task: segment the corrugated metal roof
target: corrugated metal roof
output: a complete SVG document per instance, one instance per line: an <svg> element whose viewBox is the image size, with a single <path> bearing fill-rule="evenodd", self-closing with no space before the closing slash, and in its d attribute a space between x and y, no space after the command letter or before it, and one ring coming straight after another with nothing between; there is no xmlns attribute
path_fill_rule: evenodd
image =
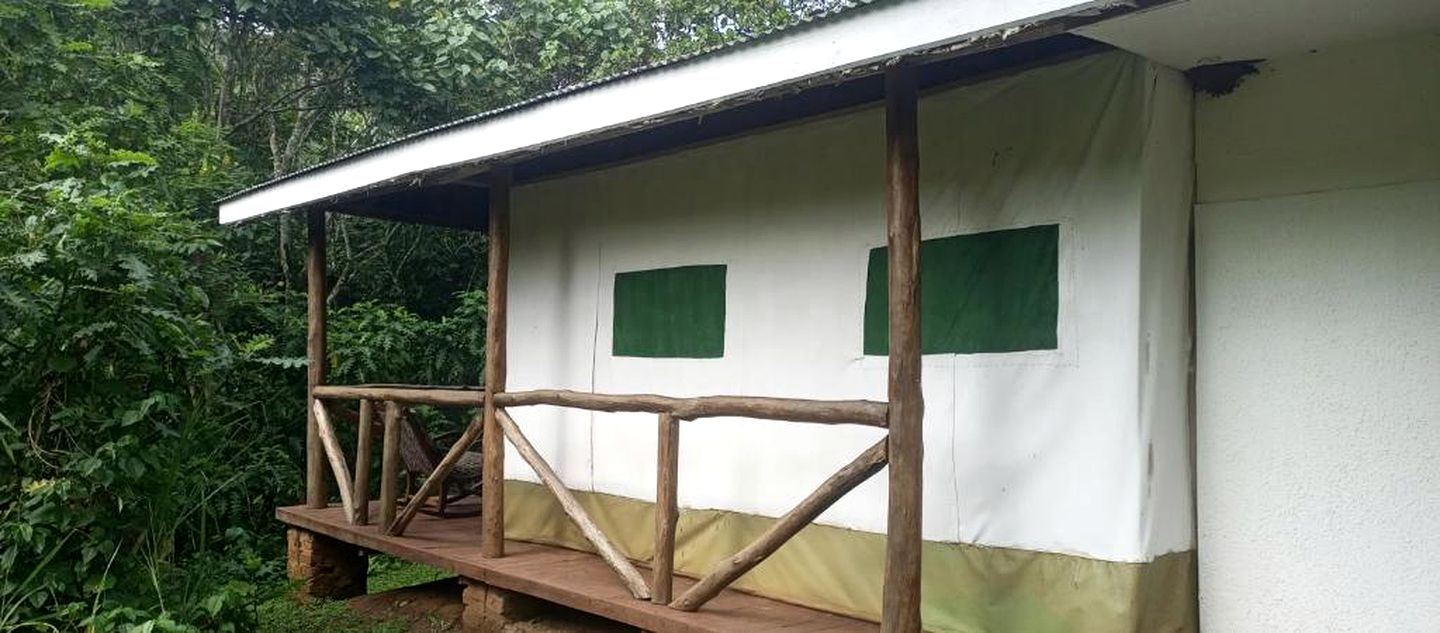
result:
<svg viewBox="0 0 1440 633"><path fill-rule="evenodd" d="M762 31L734 41L709 47L681 56L641 66L605 77L542 93L524 100L427 128L333 158L237 191L221 198L216 202L225 202L295 177L316 171L374 151L398 145L437 132L480 121L502 114L663 68L675 67L718 52L738 49L785 33L789 33L870 6L882 4L894 0L845 0L832 8L824 11L798 15L794 21Z"/></svg>

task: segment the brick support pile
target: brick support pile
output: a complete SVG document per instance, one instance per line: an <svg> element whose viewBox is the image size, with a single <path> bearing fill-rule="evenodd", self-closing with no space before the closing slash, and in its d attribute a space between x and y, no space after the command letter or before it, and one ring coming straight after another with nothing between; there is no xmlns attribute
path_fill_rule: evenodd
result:
<svg viewBox="0 0 1440 633"><path fill-rule="evenodd" d="M368 562L366 552L362 549L337 540L297 528L290 528L287 532L287 569L289 578L302 581L299 591L301 595L308 597L343 599L365 594L367 589L367 576Z"/></svg>

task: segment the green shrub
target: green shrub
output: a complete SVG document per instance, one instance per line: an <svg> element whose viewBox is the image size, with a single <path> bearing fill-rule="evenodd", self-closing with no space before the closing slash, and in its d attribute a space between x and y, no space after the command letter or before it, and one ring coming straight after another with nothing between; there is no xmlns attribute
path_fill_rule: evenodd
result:
<svg viewBox="0 0 1440 633"><path fill-rule="evenodd" d="M295 383L300 371L272 367L225 330L213 296L234 283L213 230L175 211L141 187L163 167L146 152L111 148L99 134L74 132L50 137L44 180L0 202L0 347L0 442L5 463L0 475L0 626L89 621L108 631L119 622L143 618L162 630L178 618L210 627L233 619L251 589L211 561L237 561L254 548L242 535L267 522L275 499L291 494L299 475L285 438L292 425L255 413L254 403L285 396L286 389L263 385Z"/></svg>

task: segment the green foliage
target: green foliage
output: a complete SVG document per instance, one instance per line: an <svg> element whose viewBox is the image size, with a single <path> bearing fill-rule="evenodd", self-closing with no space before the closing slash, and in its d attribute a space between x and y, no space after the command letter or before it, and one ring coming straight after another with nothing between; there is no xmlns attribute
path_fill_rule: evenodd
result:
<svg viewBox="0 0 1440 633"><path fill-rule="evenodd" d="M48 150L37 181L10 189L0 201L0 254L0 311L0 340L8 351L0 359L0 441L6 466L0 470L0 628L25 623L60 627L84 621L103 631L147 622L157 630L224 629L244 620L251 584L230 578L258 579L268 563L256 556L242 526L263 527L273 501L289 492L297 475L278 419L251 415L250 397L282 396L283 391L245 392L235 386L265 386L263 380L239 380L253 363L226 328L217 297L235 284L235 271L220 251L216 231L179 212L186 200L205 188L204 176L178 183L186 169L170 161L206 151L207 138L167 137L168 154L117 145L124 126L113 123L35 134Z"/></svg>
<svg viewBox="0 0 1440 633"><path fill-rule="evenodd" d="M299 600L289 595L277 595L260 604L257 610L259 629L271 633L311 633L316 631L356 633L399 633L416 630L414 623L402 619L388 620L377 620L354 611L344 602L318 599ZM371 555L369 563L368 590L373 593L383 592L432 582L455 576L438 569L383 555ZM431 621L429 626L418 630L452 631L447 622Z"/></svg>
<svg viewBox="0 0 1440 633"><path fill-rule="evenodd" d="M401 620L389 621L377 621L351 610L346 603L339 601L323 601L301 602L289 597L279 597L261 605L258 610L258 629L271 633L312 633L318 631L341 633L404 633L409 630L409 623Z"/></svg>
<svg viewBox="0 0 1440 633"><path fill-rule="evenodd" d="M484 348L483 329L475 326L485 322L485 300L483 291L461 293L456 311L437 320L424 320L404 306L383 304L366 301L341 308L333 312L328 334L332 381L344 384L411 382L421 384L444 385L479 384Z"/></svg>
<svg viewBox="0 0 1440 633"><path fill-rule="evenodd" d="M381 592L428 583L446 578L453 578L455 575L436 568L384 555L376 555L369 557L368 591Z"/></svg>
<svg viewBox="0 0 1440 633"><path fill-rule="evenodd" d="M243 186L425 126L694 51L788 22L797 12L826 7L824 0L730 0L719 7L695 0L266 0L0 0L0 630L231 631L259 627L286 588L273 507L294 502L301 490L304 406L303 222L284 216L221 229L213 223L214 200ZM483 354L485 244L478 235L331 215L329 220L331 309L329 371L334 381L476 384ZM310 631L331 625L296 617Z"/></svg>

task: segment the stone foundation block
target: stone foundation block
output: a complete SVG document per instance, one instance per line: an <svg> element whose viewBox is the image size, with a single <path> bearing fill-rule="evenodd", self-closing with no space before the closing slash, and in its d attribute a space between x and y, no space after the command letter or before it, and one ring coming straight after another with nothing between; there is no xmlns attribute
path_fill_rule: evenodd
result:
<svg viewBox="0 0 1440 633"><path fill-rule="evenodd" d="M463 594L464 608L462 619L464 630L471 633L501 633L508 624L534 619L544 613L547 603L537 598L490 586L472 579L462 579L465 585Z"/></svg>
<svg viewBox="0 0 1440 633"><path fill-rule="evenodd" d="M287 530L287 569L290 579L302 581L299 591L302 596L337 599L348 598L365 594L367 589L368 560L366 551L353 545L302 529L292 527Z"/></svg>

